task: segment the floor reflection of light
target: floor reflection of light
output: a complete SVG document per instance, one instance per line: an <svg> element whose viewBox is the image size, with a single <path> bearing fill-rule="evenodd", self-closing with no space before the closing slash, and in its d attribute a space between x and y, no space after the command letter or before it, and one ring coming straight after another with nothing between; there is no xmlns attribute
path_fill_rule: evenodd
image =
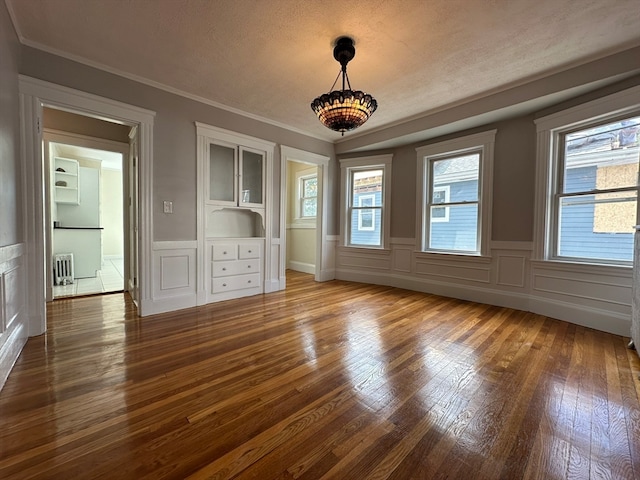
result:
<svg viewBox="0 0 640 480"><path fill-rule="evenodd" d="M390 396L391 394L385 363L381 360L384 356L380 334L380 328L372 311L370 315L365 311L360 311L355 314L350 315L345 320L347 331L347 344L344 358L346 371L349 376L353 390L360 399L369 407L375 409L379 399Z"/></svg>

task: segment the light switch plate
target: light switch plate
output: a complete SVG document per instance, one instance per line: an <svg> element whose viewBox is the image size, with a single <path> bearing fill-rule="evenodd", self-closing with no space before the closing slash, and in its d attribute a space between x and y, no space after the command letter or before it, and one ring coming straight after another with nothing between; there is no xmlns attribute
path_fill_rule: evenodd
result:
<svg viewBox="0 0 640 480"><path fill-rule="evenodd" d="M164 201L163 204L163 212L167 214L172 214L173 212L173 202L171 201Z"/></svg>

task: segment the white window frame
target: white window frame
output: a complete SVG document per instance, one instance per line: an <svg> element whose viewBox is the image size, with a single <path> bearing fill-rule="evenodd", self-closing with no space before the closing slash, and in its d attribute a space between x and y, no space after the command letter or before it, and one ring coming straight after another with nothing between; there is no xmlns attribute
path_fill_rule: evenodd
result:
<svg viewBox="0 0 640 480"><path fill-rule="evenodd" d="M318 181L318 176L314 168L313 173L309 173L309 169L296 173L296 197L297 199L295 215L297 220L315 220L317 215L317 195L314 197L304 197L304 181L314 178ZM304 200L310 198L314 198L316 201L316 215L310 216L306 216L303 214L304 210Z"/></svg>
<svg viewBox="0 0 640 480"><path fill-rule="evenodd" d="M391 170L393 155L388 153L387 155L381 155L342 159L340 160L341 172L341 214L340 231L341 245L350 248L375 249L388 249L390 244L390 215L389 215L391 203ZM350 219L352 214L351 195L353 172L373 169L380 169L383 171L381 204L380 208L381 212L381 245L374 245L351 244L349 236L350 233L349 226Z"/></svg>
<svg viewBox="0 0 640 480"><path fill-rule="evenodd" d="M416 148L417 160L416 231L416 249L427 254L450 254L470 256L489 256L490 250L493 172L495 135L498 131L494 129L480 133L465 136ZM428 205L431 197L431 174L429 164L435 160L453 158L477 152L481 153L478 176L478 200L477 245L475 250L467 251L429 248L429 240L430 210Z"/></svg>
<svg viewBox="0 0 640 480"><path fill-rule="evenodd" d="M363 207L362 202L363 199L369 199L373 200L372 207L370 210L372 218L372 223L371 227L362 227L362 216L363 210L358 210L358 230L363 231L375 231L375 215L373 205L375 205L375 194L367 194L365 195L360 195L358 198L359 207Z"/></svg>
<svg viewBox="0 0 640 480"><path fill-rule="evenodd" d="M625 116L640 116L640 85L632 88L565 110L535 120L537 131L536 190L534 236L534 260L580 264L619 266L630 267L632 262L558 256L556 252L558 229L557 209L555 207L555 197L558 192L559 184L558 180L560 161L560 136L568 131L577 130ZM636 217L636 223L640 223L640 219Z"/></svg>

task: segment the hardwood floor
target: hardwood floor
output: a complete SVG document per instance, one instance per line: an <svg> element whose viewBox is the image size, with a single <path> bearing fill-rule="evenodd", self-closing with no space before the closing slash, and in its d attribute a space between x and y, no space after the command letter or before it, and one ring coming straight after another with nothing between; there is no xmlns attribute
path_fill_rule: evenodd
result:
<svg viewBox="0 0 640 480"><path fill-rule="evenodd" d="M57 301L50 305L48 334L30 339L0 395L0 479L147 478L332 479L636 479L640 478L640 413L637 354L626 349L626 339L538 315L387 287L340 282L314 283L311 276L291 272L286 291L139 319L124 294Z"/></svg>

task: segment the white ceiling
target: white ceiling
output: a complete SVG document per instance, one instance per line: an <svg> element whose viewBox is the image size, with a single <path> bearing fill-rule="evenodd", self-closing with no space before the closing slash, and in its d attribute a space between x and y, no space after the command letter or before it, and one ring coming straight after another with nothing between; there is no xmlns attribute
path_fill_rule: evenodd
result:
<svg viewBox="0 0 640 480"><path fill-rule="evenodd" d="M380 108L359 131L366 132L410 118L419 118L446 107L465 103L640 45L640 4L635 0L325 0L5 0L22 43L218 105L335 142L340 136L320 124L308 105L315 96L328 91L340 68L332 56L333 40L346 33L356 40L356 55L348 68L352 87L373 94Z"/></svg>

